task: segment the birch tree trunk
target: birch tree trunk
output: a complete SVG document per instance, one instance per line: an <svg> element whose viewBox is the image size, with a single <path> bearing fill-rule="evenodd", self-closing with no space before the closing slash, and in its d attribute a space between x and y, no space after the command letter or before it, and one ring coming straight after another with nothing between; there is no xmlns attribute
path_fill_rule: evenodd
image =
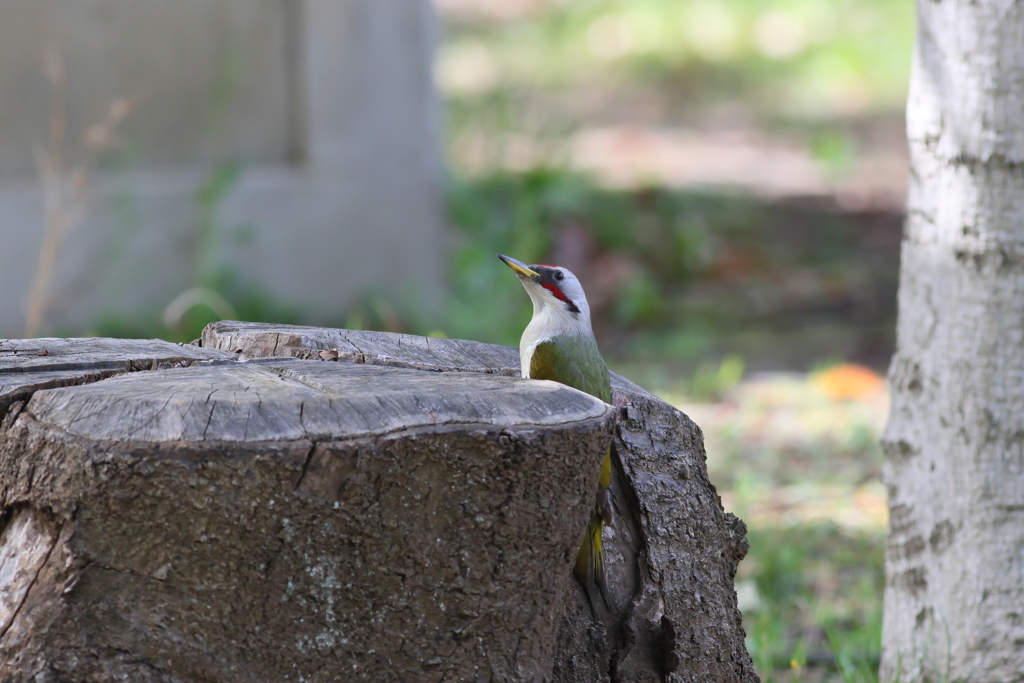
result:
<svg viewBox="0 0 1024 683"><path fill-rule="evenodd" d="M1024 2L1009 0L919 0L917 38L907 115L911 162L911 180L902 257L897 351L891 369L892 410L885 438L890 509L882 667L884 681L1024 681Z"/></svg>

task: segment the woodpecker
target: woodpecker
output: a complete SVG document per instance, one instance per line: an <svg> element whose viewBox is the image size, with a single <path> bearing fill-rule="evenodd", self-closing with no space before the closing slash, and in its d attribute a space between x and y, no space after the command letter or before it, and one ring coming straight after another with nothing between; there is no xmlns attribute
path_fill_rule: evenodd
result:
<svg viewBox="0 0 1024 683"><path fill-rule="evenodd" d="M499 254L499 258L515 272L529 295L533 305L533 315L521 338L520 345L521 375L526 378L553 380L585 392L607 403L611 403L611 388L609 370L598 348L591 324L589 307L581 284L573 273L563 267L544 265L527 265L513 258ZM611 608L607 592L605 561L602 535L604 524L611 523L610 488L612 469L610 451L602 462L596 504L575 562L574 573L589 595L594 585L599 590L606 605Z"/></svg>

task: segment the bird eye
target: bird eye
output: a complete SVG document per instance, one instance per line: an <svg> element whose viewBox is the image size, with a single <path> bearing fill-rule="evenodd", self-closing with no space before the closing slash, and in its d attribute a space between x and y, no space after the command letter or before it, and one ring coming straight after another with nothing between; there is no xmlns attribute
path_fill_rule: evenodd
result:
<svg viewBox="0 0 1024 683"><path fill-rule="evenodd" d="M564 276L562 272L560 271L555 271L554 275L552 276L557 280L559 281L563 280Z"/></svg>

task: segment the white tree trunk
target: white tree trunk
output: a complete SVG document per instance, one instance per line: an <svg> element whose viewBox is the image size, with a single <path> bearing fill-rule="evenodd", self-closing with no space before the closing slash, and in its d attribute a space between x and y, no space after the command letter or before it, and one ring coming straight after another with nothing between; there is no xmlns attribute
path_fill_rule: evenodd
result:
<svg viewBox="0 0 1024 683"><path fill-rule="evenodd" d="M883 681L1024 681L1024 3L1020 0L918 0L918 31L907 116L911 159L911 180L902 257L897 350L890 373L893 403L885 440L891 521L888 545L882 668Z"/></svg>

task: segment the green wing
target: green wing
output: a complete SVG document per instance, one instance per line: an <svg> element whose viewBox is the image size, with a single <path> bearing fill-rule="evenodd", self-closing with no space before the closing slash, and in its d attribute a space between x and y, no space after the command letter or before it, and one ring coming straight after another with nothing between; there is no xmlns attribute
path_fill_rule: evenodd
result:
<svg viewBox="0 0 1024 683"><path fill-rule="evenodd" d="M610 375L594 339L557 336L536 345L530 361L529 377L533 379L546 379L562 383L587 393L607 403L611 402ZM594 513L587 528L585 539L578 553L574 569L575 574L592 600L592 587L596 585L609 609L614 609L607 595L605 554L602 537L604 520L601 514ZM611 466L610 449L602 464L598 499L610 498Z"/></svg>
<svg viewBox="0 0 1024 683"><path fill-rule="evenodd" d="M557 336L536 345L530 364L529 378L553 380L585 392L607 403L611 402L610 376L606 365L593 339Z"/></svg>

